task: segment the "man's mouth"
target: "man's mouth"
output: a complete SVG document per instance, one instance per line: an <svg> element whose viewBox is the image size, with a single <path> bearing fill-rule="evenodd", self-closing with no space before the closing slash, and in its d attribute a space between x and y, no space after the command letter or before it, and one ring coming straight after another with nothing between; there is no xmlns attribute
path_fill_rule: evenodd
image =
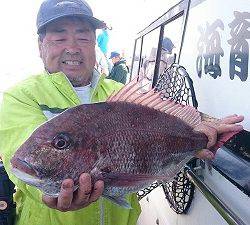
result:
<svg viewBox="0 0 250 225"><path fill-rule="evenodd" d="M76 60L66 60L61 63L72 66L77 66L83 63L82 61Z"/></svg>

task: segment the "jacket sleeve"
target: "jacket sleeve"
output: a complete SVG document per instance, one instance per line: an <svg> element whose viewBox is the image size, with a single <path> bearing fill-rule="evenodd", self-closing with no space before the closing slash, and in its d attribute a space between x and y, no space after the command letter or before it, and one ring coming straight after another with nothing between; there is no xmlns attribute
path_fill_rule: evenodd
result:
<svg viewBox="0 0 250 225"><path fill-rule="evenodd" d="M40 109L39 105L36 102L29 94L19 88L16 88L4 93L2 103L0 110L0 154L3 158L4 166L10 178L14 184L18 187L19 191L23 192L29 197L41 202L41 192L37 189L26 184L20 180L15 177L11 172L10 160L13 155L17 149L31 134L39 125L46 121L46 118Z"/></svg>

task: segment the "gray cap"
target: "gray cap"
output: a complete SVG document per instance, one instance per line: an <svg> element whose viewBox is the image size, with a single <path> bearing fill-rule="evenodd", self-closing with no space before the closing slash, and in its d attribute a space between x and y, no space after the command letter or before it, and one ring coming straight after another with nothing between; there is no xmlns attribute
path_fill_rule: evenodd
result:
<svg viewBox="0 0 250 225"><path fill-rule="evenodd" d="M72 16L83 17L81 18L85 19L91 23L95 29L102 28L105 26L105 23L93 17L93 13L90 7L86 1L82 0L46 0L41 4L37 17L37 33L39 33L46 25L55 20L63 17Z"/></svg>

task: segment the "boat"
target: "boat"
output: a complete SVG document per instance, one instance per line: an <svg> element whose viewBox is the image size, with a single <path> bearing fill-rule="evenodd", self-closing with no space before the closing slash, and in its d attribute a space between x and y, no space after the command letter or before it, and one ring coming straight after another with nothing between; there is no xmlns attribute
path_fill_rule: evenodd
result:
<svg viewBox="0 0 250 225"><path fill-rule="evenodd" d="M250 87L250 62L249 57L250 35L250 5L248 1L244 0L235 1L231 0L184 0L170 6L166 3L161 6L166 8L165 13L158 17L136 35L131 70L131 79L137 78L142 80L142 86L145 90L153 87L162 92L166 98L171 98L178 102L191 105L206 114L219 118L236 113L244 115L244 130L231 139L217 151L215 159L211 162L195 159L191 160L177 175L171 182L165 183L157 181L150 186L138 192L142 211L137 225L151 225L155 224L168 225L213 225L236 224L245 225L250 224L250 124L249 116L250 104L248 100Z"/></svg>

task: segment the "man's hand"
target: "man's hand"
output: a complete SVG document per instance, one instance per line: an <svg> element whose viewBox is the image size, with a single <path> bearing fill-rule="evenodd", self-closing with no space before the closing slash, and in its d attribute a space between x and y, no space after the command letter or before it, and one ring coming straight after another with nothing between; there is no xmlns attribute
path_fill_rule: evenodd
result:
<svg viewBox="0 0 250 225"><path fill-rule="evenodd" d="M204 133L208 138L208 141L207 148L210 148L216 144L218 135L219 135L230 132L238 132L242 130L243 126L239 124L236 124L243 121L244 117L240 115L241 116L236 115L232 115L224 118L218 121L214 122L203 122L194 129L196 131ZM198 151L196 155L196 157L203 159L213 159L214 157L214 153L213 153L207 149L203 149L205 150Z"/></svg>
<svg viewBox="0 0 250 225"><path fill-rule="evenodd" d="M45 195L44 194L42 199L43 201L48 207L56 209L63 212L77 210L85 207L94 202L102 195L104 187L104 185L103 181L97 181L94 185L94 187L92 187L91 180L91 178L89 174L84 173L80 175L79 182L79 187L74 193L73 188L73 184L74 186L73 180L69 179L64 180L61 187L61 190L58 197L56 198Z"/></svg>

